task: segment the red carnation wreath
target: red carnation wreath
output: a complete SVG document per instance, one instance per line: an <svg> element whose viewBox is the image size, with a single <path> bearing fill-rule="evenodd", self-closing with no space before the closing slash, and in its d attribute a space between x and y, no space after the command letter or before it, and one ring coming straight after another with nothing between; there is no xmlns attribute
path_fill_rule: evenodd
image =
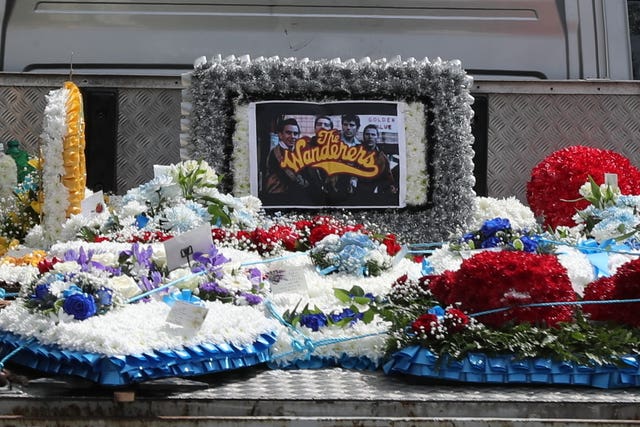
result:
<svg viewBox="0 0 640 427"><path fill-rule="evenodd" d="M599 279L589 284L585 289L584 300L592 300L597 301L612 300L635 299L640 298L640 259L636 259L623 264L612 277ZM584 306L583 310L590 315L592 320L600 320L604 321L608 320L636 327L640 327L640 303L618 303L614 304L599 304L593 305L589 304Z"/></svg>
<svg viewBox="0 0 640 427"><path fill-rule="evenodd" d="M604 173L613 173L618 174L618 184L622 194L635 195L640 194L640 170L633 166L627 158L613 151L583 146L571 146L552 153L536 166L532 171L530 180L527 184L527 201L535 215L544 219L544 224L552 227L576 225L572 218L577 210L581 210L589 206L587 201L571 202L565 201L580 198L579 189L591 176L598 185L604 183Z"/></svg>
<svg viewBox="0 0 640 427"><path fill-rule="evenodd" d="M442 275L439 279L430 281L430 288L435 297L446 305L461 304L460 309L470 313L476 313L506 307L514 308L493 314L478 316L477 320L490 326L499 327L509 323L526 323L553 326L560 322L571 321L574 313L574 306L566 305L543 307L514 307L533 303L575 301L576 296L565 269L553 255L541 255L517 251L485 251L463 261L459 270Z"/></svg>

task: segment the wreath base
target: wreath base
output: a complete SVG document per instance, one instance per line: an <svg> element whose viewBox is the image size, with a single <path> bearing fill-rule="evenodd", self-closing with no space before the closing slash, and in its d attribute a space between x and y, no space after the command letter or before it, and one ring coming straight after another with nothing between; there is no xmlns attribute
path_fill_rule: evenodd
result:
<svg viewBox="0 0 640 427"><path fill-rule="evenodd" d="M620 388L640 386L640 357L631 355L621 358L621 366L607 365L584 366L573 362L561 362L550 359L538 358L517 359L512 355L491 356L481 353L470 353L460 361L448 357L443 360L427 349L417 346L411 346L396 352L382 368L386 374L398 373L427 378L473 383L534 384L575 385L599 388Z"/></svg>
<svg viewBox="0 0 640 427"><path fill-rule="evenodd" d="M253 344L241 347L230 344L217 344L205 343L173 350L155 350L141 354L121 356L107 356L95 353L80 352L42 344L5 331L0 331L0 355L4 356L17 349L21 349L10 361L48 374L77 376L107 386L117 386L176 376L180 377L201 375L251 366L268 361L270 348L276 340L275 334L261 334Z"/></svg>

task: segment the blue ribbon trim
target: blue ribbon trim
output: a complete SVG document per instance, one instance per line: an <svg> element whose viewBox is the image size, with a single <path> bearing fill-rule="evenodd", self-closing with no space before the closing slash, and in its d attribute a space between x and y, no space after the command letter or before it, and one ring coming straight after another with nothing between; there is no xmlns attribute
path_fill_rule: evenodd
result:
<svg viewBox="0 0 640 427"><path fill-rule="evenodd" d="M383 367L385 374L401 374L471 383L509 383L579 385L605 389L610 388L624 388L640 386L640 356L630 355L619 358L624 366L606 365L583 366L573 362L559 361L543 358L516 359L513 355L489 356L482 353L470 353L460 361L446 356L441 362L436 355L429 350L418 346L410 346L395 353Z"/></svg>
<svg viewBox="0 0 640 427"><path fill-rule="evenodd" d="M298 359L286 362L281 362L271 361L267 363L267 366L272 369L292 370L295 369L320 369L332 367L340 367L345 369L362 370L368 370L372 371L378 369L381 365L381 360L375 361L365 356L357 357L343 353L340 357L329 357L311 356L306 359Z"/></svg>
<svg viewBox="0 0 640 427"><path fill-rule="evenodd" d="M15 363L48 373L78 376L106 386L117 386L173 376L194 376L251 366L269 361L269 350L276 340L275 333L261 334L253 344L243 347L227 344L202 343L197 345L174 350L156 350L141 354L108 357L100 354L80 352L42 344L32 339L27 339L5 331L0 331L0 355L8 355L20 348L20 356L13 359Z"/></svg>

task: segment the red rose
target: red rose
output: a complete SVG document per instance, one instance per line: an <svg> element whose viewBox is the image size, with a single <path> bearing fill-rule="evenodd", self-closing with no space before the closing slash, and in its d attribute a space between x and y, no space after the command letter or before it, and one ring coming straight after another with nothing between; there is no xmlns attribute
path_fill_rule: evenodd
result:
<svg viewBox="0 0 640 427"><path fill-rule="evenodd" d="M430 314L426 313L428 314L423 314L416 319L411 325L413 331L418 334L422 332L428 334L435 334L439 322L438 317L434 314Z"/></svg>
<svg viewBox="0 0 640 427"><path fill-rule="evenodd" d="M276 242L275 240L269 232L261 228L256 228L251 234L250 239L255 243L260 254L264 254L272 252L275 246Z"/></svg>
<svg viewBox="0 0 640 427"><path fill-rule="evenodd" d="M282 225L273 225L269 230L269 232L276 240L281 242L288 251L296 251L300 237L299 233L293 228L288 226Z"/></svg>
<svg viewBox="0 0 640 427"><path fill-rule="evenodd" d="M309 239L310 245L314 246L320 241L327 236L333 234L338 234L338 229L333 225L327 224L323 224L325 225L320 225L313 228L310 234Z"/></svg>
<svg viewBox="0 0 640 427"><path fill-rule="evenodd" d="M54 265L61 261L61 260L56 257L54 257L50 260L49 260L45 258L41 259L37 266L38 269L41 275L48 272L53 269Z"/></svg>
<svg viewBox="0 0 640 427"><path fill-rule="evenodd" d="M211 232L213 241L221 242L225 241L226 237L227 237L227 233L224 229L218 228L212 228Z"/></svg>
<svg viewBox="0 0 640 427"><path fill-rule="evenodd" d="M465 313L458 309L451 308L446 310L445 318L444 323L448 330L452 332L458 332L464 329L469 322L469 317Z"/></svg>
<svg viewBox="0 0 640 427"><path fill-rule="evenodd" d="M396 255L401 249L401 245L397 243L397 238L394 234L388 233L384 238L382 242L386 247L387 249L387 253L392 256Z"/></svg>

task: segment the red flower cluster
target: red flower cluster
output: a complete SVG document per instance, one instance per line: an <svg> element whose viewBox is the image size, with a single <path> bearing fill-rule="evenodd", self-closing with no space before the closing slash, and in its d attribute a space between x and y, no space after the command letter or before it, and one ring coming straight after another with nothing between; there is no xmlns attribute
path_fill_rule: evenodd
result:
<svg viewBox="0 0 640 427"><path fill-rule="evenodd" d="M440 334L442 335L454 333L462 331L470 322L470 318L460 310L453 308L448 308L442 317L438 317L438 315L430 313L426 313L419 316L416 320L412 322L411 327L414 333L435 337Z"/></svg>
<svg viewBox="0 0 640 427"><path fill-rule="evenodd" d="M40 274L44 274L51 270L52 270L55 265L56 264L62 260L58 259L60 258L54 257L51 259L44 258L38 263L37 267L39 271Z"/></svg>
<svg viewBox="0 0 640 427"><path fill-rule="evenodd" d="M438 318L435 314L426 313L418 317L411 325L413 331L418 334L422 332L428 335L436 335L439 323Z"/></svg>
<svg viewBox="0 0 640 427"><path fill-rule="evenodd" d="M579 189L591 176L599 186L604 182L604 173L618 173L618 182L621 193L633 195L640 194L640 171L630 163L627 158L613 151L581 146L571 146L552 153L535 167L532 171L530 180L527 185L527 201L535 215L544 218L545 225L553 227L575 225L572 217L577 210L581 210L589 206L587 201L573 202L566 201L580 198Z"/></svg>
<svg viewBox="0 0 640 427"><path fill-rule="evenodd" d="M288 251L304 251L314 246L325 237L332 234L340 236L348 232L355 232L368 233L363 224L346 224L330 216L319 215L309 219L302 219L294 222L290 225L280 224L273 225L267 229L257 228L252 231L243 230L233 233L220 228L212 228L213 243L229 242L234 240L240 243L240 249L255 250L262 254L268 254L274 250L276 246L280 244ZM387 234L381 237L381 241L387 247L387 251L390 255L394 255L401 249L394 234Z"/></svg>
<svg viewBox="0 0 640 427"><path fill-rule="evenodd" d="M465 260L458 271L448 272L431 280L430 289L437 299L447 305L461 304L461 308L468 312L475 313L506 307L513 307L512 309L477 317L477 320L490 326L499 327L508 323L526 323L553 326L560 322L571 321L575 307L571 306L529 307L515 307L526 304L548 302L575 301L576 296L565 269L557 260L555 256L534 254L520 251L485 251Z"/></svg>
<svg viewBox="0 0 640 427"><path fill-rule="evenodd" d="M584 301L598 301L622 299L636 299L640 298L640 259L635 259L621 266L613 276L606 278L601 278L591 283L585 288ZM608 320L636 327L640 327L640 303L618 303L614 304L584 304L583 311L589 314L591 319L604 321Z"/></svg>

